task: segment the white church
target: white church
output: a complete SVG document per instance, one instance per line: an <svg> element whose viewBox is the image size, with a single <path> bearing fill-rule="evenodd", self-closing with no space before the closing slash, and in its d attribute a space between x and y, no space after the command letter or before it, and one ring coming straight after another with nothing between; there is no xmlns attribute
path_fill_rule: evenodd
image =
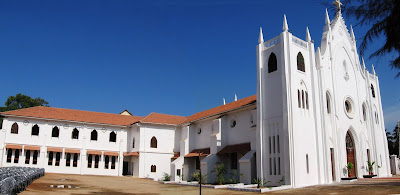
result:
<svg viewBox="0 0 400 195"><path fill-rule="evenodd" d="M152 113L144 117L134 116L127 111L117 114L103 113L48 107L34 107L0 113L4 118L3 126L0 132L0 166L21 166L45 168L46 172L113 176L132 175L141 178L161 179L164 173L170 174L173 181L190 180L193 173L200 171L208 175L207 182L214 183L216 179L212 171L217 163L223 163L230 174L236 171L244 176L235 176L243 183L252 183L255 178L262 178L274 185L290 185L294 187L338 182L347 177L356 177L361 178L368 173L367 161L375 162L374 173L379 177L391 176L378 77L372 67L372 74L366 68L364 62L357 53L356 41L352 28L348 29L340 11L340 2L336 1L337 10L335 18L331 21L326 11L325 24L320 47L315 49L308 28L305 41L290 33L286 17L284 17L282 33L265 42L261 29L257 49L257 94L186 117L156 113ZM346 167L349 162L355 165L349 172Z"/></svg>

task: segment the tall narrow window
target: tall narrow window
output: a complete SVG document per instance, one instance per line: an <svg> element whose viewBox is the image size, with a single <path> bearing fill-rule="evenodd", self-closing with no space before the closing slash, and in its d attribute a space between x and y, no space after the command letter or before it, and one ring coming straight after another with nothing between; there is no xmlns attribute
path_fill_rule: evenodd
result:
<svg viewBox="0 0 400 195"><path fill-rule="evenodd" d="M30 164L30 155L31 151L30 150L26 150L25 157L25 164Z"/></svg>
<svg viewBox="0 0 400 195"><path fill-rule="evenodd" d="M12 149L8 149L7 154L7 163L11 163L12 159Z"/></svg>
<svg viewBox="0 0 400 195"><path fill-rule="evenodd" d="M111 169L115 169L116 157L117 156L112 156L111 159Z"/></svg>
<svg viewBox="0 0 400 195"><path fill-rule="evenodd" d="M109 167L109 157L107 154L105 157L105 169L108 169Z"/></svg>
<svg viewBox="0 0 400 195"><path fill-rule="evenodd" d="M308 99L308 95L307 91L305 91L305 95L306 99L305 98L306 105L306 109L309 109Z"/></svg>
<svg viewBox="0 0 400 195"><path fill-rule="evenodd" d="M279 135L277 135L277 152L280 153L280 142Z"/></svg>
<svg viewBox="0 0 400 195"><path fill-rule="evenodd" d="M235 152L233 153L231 153L231 169L237 169L238 168L237 164L238 166L237 159L237 153Z"/></svg>
<svg viewBox="0 0 400 195"><path fill-rule="evenodd" d="M278 164L277 162L278 166L278 175L281 175L281 170L280 161L280 157L278 157Z"/></svg>
<svg viewBox="0 0 400 195"><path fill-rule="evenodd" d="M132 141L132 148L135 148L135 138L133 138Z"/></svg>
<svg viewBox="0 0 400 195"><path fill-rule="evenodd" d="M297 90L298 94L298 107L301 108L301 101L300 90Z"/></svg>
<svg viewBox="0 0 400 195"><path fill-rule="evenodd" d="M11 128L11 133L14 134L18 134L18 124L15 122L14 122Z"/></svg>
<svg viewBox="0 0 400 195"><path fill-rule="evenodd" d="M52 133L52 137L59 137L59 129L56 125L54 128L53 126Z"/></svg>
<svg viewBox="0 0 400 195"><path fill-rule="evenodd" d="M70 167L71 155L71 153L67 153L66 156L66 166L69 167Z"/></svg>
<svg viewBox="0 0 400 195"><path fill-rule="evenodd" d="M78 155L76 152L73 157L73 167L77 167Z"/></svg>
<svg viewBox="0 0 400 195"><path fill-rule="evenodd" d="M269 57L268 64L268 73L269 73L273 72L277 70L277 59L275 54L273 53L271 53Z"/></svg>
<svg viewBox="0 0 400 195"><path fill-rule="evenodd" d="M98 168L99 166L99 155L96 155L95 158L95 166L93 167Z"/></svg>
<svg viewBox="0 0 400 195"><path fill-rule="evenodd" d="M364 103L362 106L362 108L363 120L366 121L366 108Z"/></svg>
<svg viewBox="0 0 400 195"><path fill-rule="evenodd" d="M49 152L48 157L48 165L52 166L53 162L53 152Z"/></svg>
<svg viewBox="0 0 400 195"><path fill-rule="evenodd" d="M57 151L56 156L55 166L59 166L60 164L61 153L59 151L58 153Z"/></svg>
<svg viewBox="0 0 400 195"><path fill-rule="evenodd" d="M273 172L272 171L272 158L269 158L269 163L270 167L269 165L270 172L269 170L271 176Z"/></svg>
<svg viewBox="0 0 400 195"><path fill-rule="evenodd" d="M275 146L275 136L273 136L272 139L272 141L273 153L276 153Z"/></svg>
<svg viewBox="0 0 400 195"><path fill-rule="evenodd" d="M79 139L79 132L77 128L74 128L72 134L72 139Z"/></svg>
<svg viewBox="0 0 400 195"><path fill-rule="evenodd" d="M156 172L156 166L155 165L151 165L151 172Z"/></svg>
<svg viewBox="0 0 400 195"><path fill-rule="evenodd" d="M302 54L301 53L300 51L297 56L297 69L303 72L305 72L305 67L304 58Z"/></svg>
<svg viewBox="0 0 400 195"><path fill-rule="evenodd" d="M32 128L31 135L33 135L38 136L39 134L39 127L36 123Z"/></svg>
<svg viewBox="0 0 400 195"><path fill-rule="evenodd" d="M14 163L18 163L19 161L19 155L20 151L21 150L17 149L16 148L15 152L14 156L15 154L14 159Z"/></svg>
<svg viewBox="0 0 400 195"><path fill-rule="evenodd" d="M326 103L327 113L330 114L331 113L330 96L328 92L326 92Z"/></svg>
<svg viewBox="0 0 400 195"><path fill-rule="evenodd" d="M302 90L302 106L303 110L305 107L305 103L304 94L304 90Z"/></svg>
<svg viewBox="0 0 400 195"><path fill-rule="evenodd" d="M92 154L89 154L88 157L88 168L92 168Z"/></svg>
<svg viewBox="0 0 400 195"><path fill-rule="evenodd" d="M94 129L91 133L91 140L93 141L97 141L98 134L96 130Z"/></svg>
<svg viewBox="0 0 400 195"><path fill-rule="evenodd" d="M38 152L36 149L33 153L33 163L31 164L37 164Z"/></svg>
<svg viewBox="0 0 400 195"><path fill-rule="evenodd" d="M113 130L110 134L109 141L110 142L116 142L116 134Z"/></svg>
<svg viewBox="0 0 400 195"><path fill-rule="evenodd" d="M307 174L309 174L309 161L308 154L306 154L306 162Z"/></svg>
<svg viewBox="0 0 400 195"><path fill-rule="evenodd" d="M371 92L373 97L375 98L375 94L374 87L371 83Z"/></svg>
<svg viewBox="0 0 400 195"><path fill-rule="evenodd" d="M156 137L153 136L151 140L151 144L150 147L153 148L157 148L157 141Z"/></svg>

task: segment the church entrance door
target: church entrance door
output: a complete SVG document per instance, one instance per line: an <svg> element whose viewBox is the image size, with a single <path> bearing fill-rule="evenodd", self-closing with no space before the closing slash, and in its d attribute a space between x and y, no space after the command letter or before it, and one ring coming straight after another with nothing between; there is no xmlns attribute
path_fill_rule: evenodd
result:
<svg viewBox="0 0 400 195"><path fill-rule="evenodd" d="M354 142L352 137L349 131L348 131L346 135L346 144L347 162L347 166L350 162L351 163L353 164L353 168L349 170L348 171L348 177L356 177L356 164L355 151Z"/></svg>

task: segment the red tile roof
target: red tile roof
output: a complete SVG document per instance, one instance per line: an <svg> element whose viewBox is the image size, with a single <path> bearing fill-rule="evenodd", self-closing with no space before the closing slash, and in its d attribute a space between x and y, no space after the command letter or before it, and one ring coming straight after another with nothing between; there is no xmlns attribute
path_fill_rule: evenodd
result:
<svg viewBox="0 0 400 195"><path fill-rule="evenodd" d="M166 124L178 125L179 124L184 121L187 117L181 116L172 115L157 113L151 113L145 117L138 122L147 123Z"/></svg>
<svg viewBox="0 0 400 195"><path fill-rule="evenodd" d="M233 110L241 107L255 103L256 101L257 96L255 95L254 95L223 105L204 111L196 113L190 116L184 121L181 123L186 123L191 122L208 117L210 117L216 115Z"/></svg>
<svg viewBox="0 0 400 195"><path fill-rule="evenodd" d="M0 112L1 115L21 116L30 117L49 119L63 120L70 121L75 121L91 123L104 124L126 126L128 126L141 120L144 117L122 115L116 114L106 113L87 111L59 108L38 106L39 107L33 107L22 109L4 112Z"/></svg>

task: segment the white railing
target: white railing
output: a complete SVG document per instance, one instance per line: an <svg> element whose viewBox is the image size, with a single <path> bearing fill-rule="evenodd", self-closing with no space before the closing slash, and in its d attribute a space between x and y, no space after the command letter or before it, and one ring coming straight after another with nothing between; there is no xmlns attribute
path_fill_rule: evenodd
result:
<svg viewBox="0 0 400 195"><path fill-rule="evenodd" d="M307 42L304 41L294 36L292 36L292 42L293 42L298 45L306 49L307 49Z"/></svg>
<svg viewBox="0 0 400 195"><path fill-rule="evenodd" d="M273 46L279 43L280 43L280 36L276 36L278 37L275 37L272 39L264 43L264 47L265 49Z"/></svg>

